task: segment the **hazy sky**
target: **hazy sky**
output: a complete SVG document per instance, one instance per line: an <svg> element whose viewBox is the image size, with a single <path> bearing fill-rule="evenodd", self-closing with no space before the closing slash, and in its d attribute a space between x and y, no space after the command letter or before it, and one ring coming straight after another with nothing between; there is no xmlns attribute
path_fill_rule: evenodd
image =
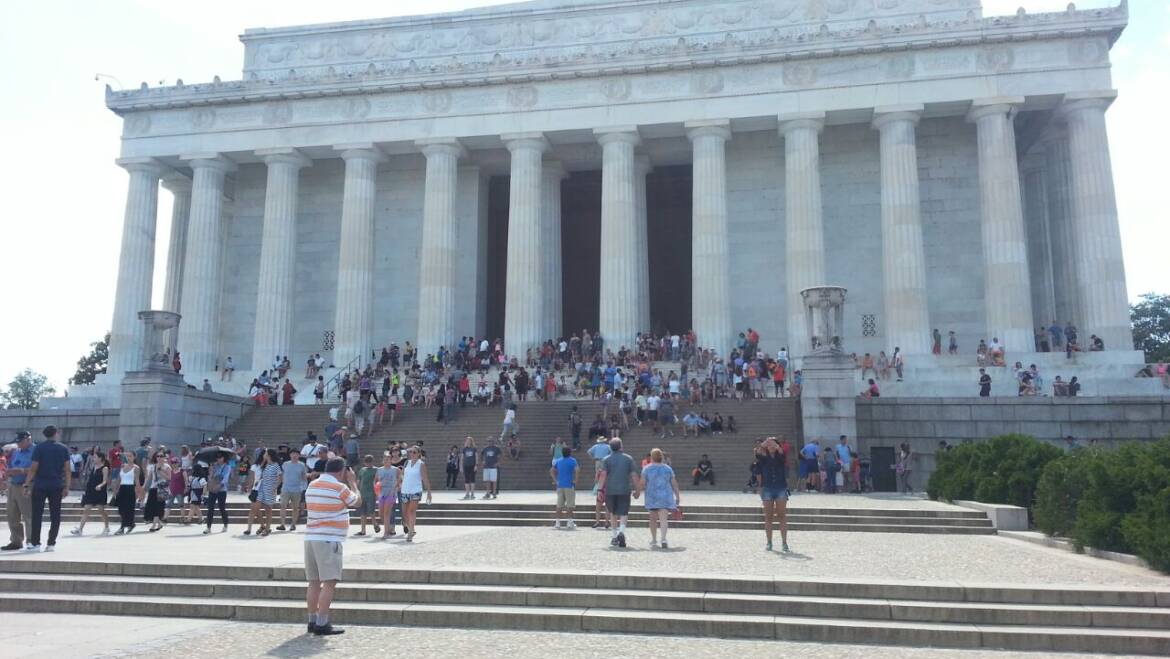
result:
<svg viewBox="0 0 1170 659"><path fill-rule="evenodd" d="M239 79L244 49L236 38L245 28L345 20L503 4L487 0L417 0L324 2L299 0L204 0L196 4L139 0L0 2L0 86L5 92L0 121L9 151L0 162L0 253L7 280L4 321L0 329L0 387L26 366L46 374L60 391L79 357L110 328L127 177L113 162L119 151L120 119L104 108L104 80L94 81L95 72L112 75L124 86L204 82L217 75L226 80ZM1170 148L1164 117L1170 104L1170 3L1165 0L1130 0L1131 24L1113 51L1115 85L1122 93L1108 115L1130 296L1149 291L1170 292L1170 271L1166 251L1170 234L1162 207L1167 183L1163 160ZM154 292L155 309L162 303L171 195L163 190L160 200ZM1068 0L984 0L985 15L1010 14L1021 4L1031 12L1064 9ZM1088 0L1077 5L1090 8L1116 4L1119 0Z"/></svg>

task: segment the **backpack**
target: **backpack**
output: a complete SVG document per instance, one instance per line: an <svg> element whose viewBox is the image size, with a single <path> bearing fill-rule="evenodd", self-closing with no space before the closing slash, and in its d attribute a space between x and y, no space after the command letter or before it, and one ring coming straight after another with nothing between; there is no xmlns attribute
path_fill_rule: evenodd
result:
<svg viewBox="0 0 1170 659"><path fill-rule="evenodd" d="M359 415L365 413L365 407L364 403L359 399L354 405L353 409L354 413Z"/></svg>

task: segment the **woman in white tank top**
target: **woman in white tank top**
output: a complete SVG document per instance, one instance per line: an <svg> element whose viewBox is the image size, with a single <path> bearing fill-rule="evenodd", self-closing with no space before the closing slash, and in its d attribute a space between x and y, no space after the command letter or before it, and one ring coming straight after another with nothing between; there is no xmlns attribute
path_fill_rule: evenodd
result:
<svg viewBox="0 0 1170 659"><path fill-rule="evenodd" d="M134 521L135 505L140 493L139 484L139 467L130 462L124 462L119 473L119 481L120 485L115 499L120 515L121 525L114 535L121 535L131 532L135 525Z"/></svg>
<svg viewBox="0 0 1170 659"><path fill-rule="evenodd" d="M403 466L403 472L401 490L404 529L407 533L406 542L412 542L416 532L416 518L418 505L425 490L427 504L431 503L431 488L426 469L426 464L421 457L421 451L418 446L412 446L408 451L408 460Z"/></svg>

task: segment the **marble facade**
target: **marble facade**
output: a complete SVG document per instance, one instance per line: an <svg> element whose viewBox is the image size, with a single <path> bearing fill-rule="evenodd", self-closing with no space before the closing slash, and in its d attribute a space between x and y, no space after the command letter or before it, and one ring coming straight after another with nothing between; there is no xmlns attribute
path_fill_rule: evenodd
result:
<svg viewBox="0 0 1170 659"><path fill-rule="evenodd" d="M998 336L1011 351L1031 352L1033 328L1059 317L1103 338L1110 350L1131 350L1124 272L1104 115L1113 97L1108 50L1127 24L1126 7L984 18L978 0L541 0L440 15L244 31L243 79L107 92L107 106L124 119L120 160L130 174L108 376L119 379L141 347L137 312L149 307L159 184L175 194L165 307L183 314L177 340L189 379L211 372L229 354L242 372L267 368L275 354L289 355L297 369L308 353L327 352L338 367L389 342L412 341L425 353L486 330L487 202L490 177L510 176L504 340L507 352L519 355L545 337L581 329L561 327L562 270L560 188L565 172L601 170L602 185L599 330L611 347L627 344L650 326L646 178L655 166L692 166L691 308L699 343L725 353L745 326L757 328L769 352L786 345L799 357L809 343L799 291L810 286L837 284L851 291L843 338L848 351L927 353L930 329L955 330L968 353L980 339Z"/></svg>

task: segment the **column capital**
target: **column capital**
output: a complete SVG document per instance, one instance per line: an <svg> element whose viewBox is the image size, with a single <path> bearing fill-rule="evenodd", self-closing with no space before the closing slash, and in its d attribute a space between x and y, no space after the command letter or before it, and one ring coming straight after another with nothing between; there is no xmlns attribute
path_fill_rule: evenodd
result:
<svg viewBox="0 0 1170 659"><path fill-rule="evenodd" d="M535 149L542 152L549 150L550 144L542 132L518 132L516 133L506 133L499 135L507 149L511 152L524 149Z"/></svg>
<svg viewBox="0 0 1170 659"><path fill-rule="evenodd" d="M641 140L637 126L633 125L625 125L623 126L614 126L594 128L593 133L599 143L603 146L609 143L620 142L624 142L632 144L636 146L640 144Z"/></svg>
<svg viewBox="0 0 1170 659"><path fill-rule="evenodd" d="M386 155L373 143L365 142L367 143L354 143L334 145L334 150L339 152L342 159L347 161L352 160L368 160L378 163L386 160Z"/></svg>
<svg viewBox="0 0 1170 659"><path fill-rule="evenodd" d="M161 183L162 187L175 194L190 193L192 188L192 182L191 178L181 173L172 171L165 174L162 178Z"/></svg>
<svg viewBox="0 0 1170 659"><path fill-rule="evenodd" d="M141 172L155 175L160 178L166 169L164 165L154 158L148 157L123 157L115 160L116 164L129 172Z"/></svg>
<svg viewBox="0 0 1170 659"><path fill-rule="evenodd" d="M826 115L824 112L798 112L778 115L779 127L779 131L782 135L786 135L790 132L796 130L813 130L819 133L823 128Z"/></svg>
<svg viewBox="0 0 1170 659"><path fill-rule="evenodd" d="M653 165L649 157L650 156L638 154L635 158L634 164L637 175L644 176L653 170Z"/></svg>
<svg viewBox="0 0 1170 659"><path fill-rule="evenodd" d="M556 176L560 179L568 178L568 173L562 162L554 160L547 160L542 162L542 169L545 175Z"/></svg>
<svg viewBox="0 0 1170 659"><path fill-rule="evenodd" d="M1111 105L1118 95L1117 90L1098 90L1094 91L1082 91L1065 94L1062 104L1058 110L1058 114L1066 114L1076 111L1090 109L1099 109L1103 111Z"/></svg>
<svg viewBox="0 0 1170 659"><path fill-rule="evenodd" d="M973 100L971 107L967 115L967 121L975 122L985 117L1000 114L1006 114L1013 116L1018 107L1025 102L1025 98L1021 96L1003 96L1001 97L992 97Z"/></svg>
<svg viewBox="0 0 1170 659"><path fill-rule="evenodd" d="M924 109L923 104L907 104L903 105L878 106L874 108L874 114L871 125L875 129L880 130L891 123L906 121L917 124Z"/></svg>
<svg viewBox="0 0 1170 659"><path fill-rule="evenodd" d="M312 161L297 149L293 148L282 147L280 148L259 149L254 152L257 156L261 157L266 165L278 164L282 163L302 167L310 166Z"/></svg>
<svg viewBox="0 0 1170 659"><path fill-rule="evenodd" d="M439 155L445 154L460 158L466 156L467 150L457 138L449 137L440 137L416 140L415 144L424 156Z"/></svg>
<svg viewBox="0 0 1170 659"><path fill-rule="evenodd" d="M731 139L730 121L726 119L718 119L714 120L688 121L683 124L686 131L688 139L692 141L701 137L719 137L726 141Z"/></svg>
<svg viewBox="0 0 1170 659"><path fill-rule="evenodd" d="M193 170L202 169L215 169L222 173L227 173L236 170L235 163L218 153L198 153L180 156L180 160L187 162Z"/></svg>

